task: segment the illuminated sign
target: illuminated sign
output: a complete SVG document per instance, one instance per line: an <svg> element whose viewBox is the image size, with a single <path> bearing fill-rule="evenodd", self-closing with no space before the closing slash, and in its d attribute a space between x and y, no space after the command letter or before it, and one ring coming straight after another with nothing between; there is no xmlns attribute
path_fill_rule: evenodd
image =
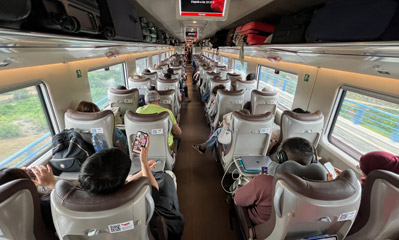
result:
<svg viewBox="0 0 399 240"><path fill-rule="evenodd" d="M180 15L183 16L194 16L215 17L222 17L225 15L226 1L227 0L179 0L180 11Z"/></svg>

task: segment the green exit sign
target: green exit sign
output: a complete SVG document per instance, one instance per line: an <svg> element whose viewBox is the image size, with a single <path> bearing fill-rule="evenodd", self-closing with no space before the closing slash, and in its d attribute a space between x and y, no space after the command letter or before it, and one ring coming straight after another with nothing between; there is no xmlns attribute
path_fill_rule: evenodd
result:
<svg viewBox="0 0 399 240"><path fill-rule="evenodd" d="M305 82L308 82L309 81L310 75L309 74L305 74L304 79Z"/></svg>
<svg viewBox="0 0 399 240"><path fill-rule="evenodd" d="M81 78L82 76L81 70L76 70L76 72L77 78Z"/></svg>

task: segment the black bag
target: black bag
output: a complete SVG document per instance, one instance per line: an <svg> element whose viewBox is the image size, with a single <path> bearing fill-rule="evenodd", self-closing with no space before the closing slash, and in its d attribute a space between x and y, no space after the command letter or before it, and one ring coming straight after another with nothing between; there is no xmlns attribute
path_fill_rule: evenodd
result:
<svg viewBox="0 0 399 240"><path fill-rule="evenodd" d="M219 48L219 46L224 46L226 43L226 37L229 31L230 30L221 30L217 32L216 32L214 36L212 37L210 41L212 45L212 48Z"/></svg>
<svg viewBox="0 0 399 240"><path fill-rule="evenodd" d="M0 21L18 21L24 19L29 16L29 15L31 11L31 1L29 0L0 0Z"/></svg>
<svg viewBox="0 0 399 240"><path fill-rule="evenodd" d="M78 132L74 131L74 129L66 129L61 132L55 135L52 140L52 153L53 157L50 161L51 166L56 169L63 172L76 172L80 170L80 166L86 159L86 158L95 153L94 147L89 143L86 142Z"/></svg>
<svg viewBox="0 0 399 240"><path fill-rule="evenodd" d="M367 41L377 40L384 32L387 28L397 8L397 4L395 0L333 0L328 2L325 6L317 11L312 19L307 31L306 36L307 42L334 42Z"/></svg>

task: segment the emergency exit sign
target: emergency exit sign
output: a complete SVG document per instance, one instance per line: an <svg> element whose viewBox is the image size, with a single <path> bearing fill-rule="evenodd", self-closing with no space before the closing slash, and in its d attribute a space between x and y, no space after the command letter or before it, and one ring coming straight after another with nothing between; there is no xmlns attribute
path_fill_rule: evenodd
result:
<svg viewBox="0 0 399 240"><path fill-rule="evenodd" d="M309 74L305 74L304 79L305 82L308 82L309 81L310 75Z"/></svg>

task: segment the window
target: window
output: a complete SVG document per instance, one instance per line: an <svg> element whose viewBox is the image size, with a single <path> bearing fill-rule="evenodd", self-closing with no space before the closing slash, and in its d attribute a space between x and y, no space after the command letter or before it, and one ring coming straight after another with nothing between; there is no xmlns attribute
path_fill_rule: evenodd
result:
<svg viewBox="0 0 399 240"><path fill-rule="evenodd" d="M218 56L215 52L214 56L214 60L217 61L218 61Z"/></svg>
<svg viewBox="0 0 399 240"><path fill-rule="evenodd" d="M336 115L331 129L329 133L329 139L334 145L343 150L356 159L360 159L360 156L371 151L385 151L399 156L399 104L380 99L384 97L375 94L371 94L367 92L346 87L343 87L340 91L339 103Z"/></svg>
<svg viewBox="0 0 399 240"><path fill-rule="evenodd" d="M166 57L169 58L170 54L169 56L169 52L166 52Z"/></svg>
<svg viewBox="0 0 399 240"><path fill-rule="evenodd" d="M156 65L154 64L159 64L159 55L153 55L152 58L152 66Z"/></svg>
<svg viewBox="0 0 399 240"><path fill-rule="evenodd" d="M0 168L7 167L19 167L26 166L35 160L50 149L52 137L52 130L47 121L47 110L42 100L43 98L42 89L44 89L44 85L32 86L4 93L0 94Z"/></svg>
<svg viewBox="0 0 399 240"><path fill-rule="evenodd" d="M162 62L165 58L165 53L163 53L165 52L161 53L161 60Z"/></svg>
<svg viewBox="0 0 399 240"><path fill-rule="evenodd" d="M260 66L258 76L260 89L266 86L266 85L274 87L279 93L279 101L278 108L284 110L291 109L292 107L297 85L298 79L298 75L270 68L264 66Z"/></svg>
<svg viewBox="0 0 399 240"><path fill-rule="evenodd" d="M148 59L146 56L145 58L141 58L136 60L136 73L137 75L141 75L141 74L144 69L148 68Z"/></svg>
<svg viewBox="0 0 399 240"><path fill-rule="evenodd" d="M227 66L228 68L229 64L229 59L226 57L221 56L221 62L222 64Z"/></svg>
<svg viewBox="0 0 399 240"><path fill-rule="evenodd" d="M116 87L117 85L121 85L126 86L125 75L125 67L123 63L121 64L115 65L108 67L88 72L88 76L92 101L102 109L108 104L108 89L111 87Z"/></svg>
<svg viewBox="0 0 399 240"><path fill-rule="evenodd" d="M240 72L244 74L248 73L247 72L247 62L245 61L243 66L240 61L236 59L234 59L234 68L235 70Z"/></svg>

